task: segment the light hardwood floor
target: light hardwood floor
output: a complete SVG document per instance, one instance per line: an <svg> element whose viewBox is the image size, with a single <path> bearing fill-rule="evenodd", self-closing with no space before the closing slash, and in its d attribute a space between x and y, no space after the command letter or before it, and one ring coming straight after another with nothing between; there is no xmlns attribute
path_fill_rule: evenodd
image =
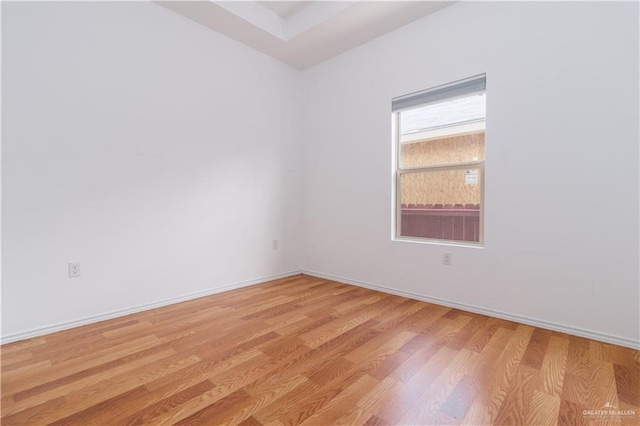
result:
<svg viewBox="0 0 640 426"><path fill-rule="evenodd" d="M588 424L640 424L640 357L638 351L321 279L300 275L2 346L2 425L22 424L93 425L150 424L336 425L497 424L501 425Z"/></svg>

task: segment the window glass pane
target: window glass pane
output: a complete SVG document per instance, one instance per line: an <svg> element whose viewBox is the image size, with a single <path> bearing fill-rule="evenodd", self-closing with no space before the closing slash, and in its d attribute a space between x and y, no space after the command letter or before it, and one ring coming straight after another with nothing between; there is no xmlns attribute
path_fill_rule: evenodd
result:
<svg viewBox="0 0 640 426"><path fill-rule="evenodd" d="M423 139L410 142L401 143L399 152L400 168L409 168L438 165L477 161L483 161L485 158L485 136L484 131L477 133L461 135L432 139Z"/></svg>
<svg viewBox="0 0 640 426"><path fill-rule="evenodd" d="M401 203L400 236L472 242L480 242L480 212L482 177L481 169L477 168L463 169L435 170L400 174L400 195Z"/></svg>
<svg viewBox="0 0 640 426"><path fill-rule="evenodd" d="M484 160L484 139L486 108L486 97L483 93L422 106L399 112L400 142L399 152L400 168L417 167Z"/></svg>
<svg viewBox="0 0 640 426"><path fill-rule="evenodd" d="M458 124L484 120L486 116L486 94L482 93L460 98L452 99L437 103L420 106L401 112L402 116L401 125L401 135L407 135L429 129L446 127Z"/></svg>

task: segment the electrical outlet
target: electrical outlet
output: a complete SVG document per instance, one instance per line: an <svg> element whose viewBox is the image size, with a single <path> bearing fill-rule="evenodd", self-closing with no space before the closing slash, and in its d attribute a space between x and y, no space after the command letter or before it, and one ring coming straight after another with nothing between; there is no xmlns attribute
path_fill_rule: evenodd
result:
<svg viewBox="0 0 640 426"><path fill-rule="evenodd" d="M79 262L71 262L69 263L68 264L68 273L70 278L73 277L78 277L81 275L80 264Z"/></svg>
<svg viewBox="0 0 640 426"><path fill-rule="evenodd" d="M444 265L451 266L452 264L452 253L444 252L442 258L442 264Z"/></svg>
<svg viewBox="0 0 640 426"><path fill-rule="evenodd" d="M273 240L272 243L272 248L273 250L277 250L278 248L278 240Z"/></svg>

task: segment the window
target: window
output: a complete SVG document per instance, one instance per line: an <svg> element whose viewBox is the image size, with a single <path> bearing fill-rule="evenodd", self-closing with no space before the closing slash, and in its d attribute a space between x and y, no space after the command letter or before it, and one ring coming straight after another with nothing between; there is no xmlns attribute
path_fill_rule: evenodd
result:
<svg viewBox="0 0 640 426"><path fill-rule="evenodd" d="M427 240L481 245L483 241L483 217L486 103L485 98L485 74L397 98L392 101L396 151L395 166L395 205L395 239Z"/></svg>

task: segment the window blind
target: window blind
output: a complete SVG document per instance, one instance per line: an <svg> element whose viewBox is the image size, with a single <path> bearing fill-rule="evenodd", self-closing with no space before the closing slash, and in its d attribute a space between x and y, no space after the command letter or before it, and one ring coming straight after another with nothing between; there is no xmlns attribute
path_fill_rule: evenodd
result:
<svg viewBox="0 0 640 426"><path fill-rule="evenodd" d="M483 74L462 80L425 90L398 97L392 99L392 111L396 112L422 105L433 103L447 99L471 95L475 93L481 93L485 91L486 87L486 75Z"/></svg>

